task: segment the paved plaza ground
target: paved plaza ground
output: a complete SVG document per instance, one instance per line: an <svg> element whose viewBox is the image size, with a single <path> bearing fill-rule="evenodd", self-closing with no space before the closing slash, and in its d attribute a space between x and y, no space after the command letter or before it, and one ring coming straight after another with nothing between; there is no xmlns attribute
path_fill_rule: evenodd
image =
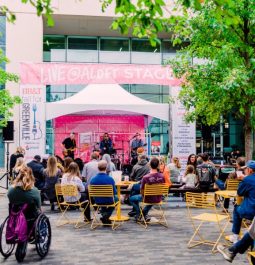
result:
<svg viewBox="0 0 255 265"><path fill-rule="evenodd" d="M23 264L45 264L49 265L60 264L66 265L77 264L89 264L93 265L106 264L122 264L131 265L154 264L199 265L205 264L209 265L230 264L218 253L212 254L209 246L200 246L192 249L188 249L186 244L192 233L192 229L187 217L187 213L184 202L175 197L170 197L166 212L169 225L168 229L158 225L149 226L146 230L132 220L126 222L114 232L108 227L101 227L95 230L91 230L88 226L78 229L74 229L70 224L60 228L56 226L56 219L59 215L58 211L54 212L49 211L49 206L43 206L43 209L50 219L53 233L51 248L47 257L42 260L39 259L33 245L29 245L27 255ZM0 222L2 222L7 214L7 207L8 201L6 196L0 196ZM232 264L239 265L248 263L246 254L237 256ZM14 254L6 260L0 257L0 263L4 265L17 264ZM207 231L209 237L213 236L213 226L208 226ZM130 209L129 206L123 205L123 213L127 214ZM71 214L77 214L77 211L72 211ZM231 230L231 223L227 230Z"/></svg>

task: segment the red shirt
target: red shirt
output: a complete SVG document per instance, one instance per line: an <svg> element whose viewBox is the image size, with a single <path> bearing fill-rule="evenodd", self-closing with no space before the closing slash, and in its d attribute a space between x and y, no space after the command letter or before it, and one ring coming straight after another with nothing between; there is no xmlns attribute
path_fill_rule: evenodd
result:
<svg viewBox="0 0 255 265"><path fill-rule="evenodd" d="M165 183L165 179L162 173L151 173L144 176L141 181L141 193L143 196L143 191L145 187L145 184L156 184ZM146 198L145 202L150 203L158 203L162 200L162 196L146 196Z"/></svg>

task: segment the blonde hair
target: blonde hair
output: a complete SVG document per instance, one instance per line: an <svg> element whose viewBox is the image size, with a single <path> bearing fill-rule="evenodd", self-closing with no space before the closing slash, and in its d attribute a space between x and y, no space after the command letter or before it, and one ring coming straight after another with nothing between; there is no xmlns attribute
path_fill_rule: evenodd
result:
<svg viewBox="0 0 255 265"><path fill-rule="evenodd" d="M14 180L13 185L15 187L21 187L24 191L31 190L34 186L35 180L32 171L32 169L26 166L23 166L20 170L18 175L16 179Z"/></svg>
<svg viewBox="0 0 255 265"><path fill-rule="evenodd" d="M80 171L78 166L76 162L71 162L67 170L67 173L71 174L69 175L72 176L76 176L80 177Z"/></svg>
<svg viewBox="0 0 255 265"><path fill-rule="evenodd" d="M176 166L177 168L181 168L181 165L178 157L173 157L172 162L173 160L173 162Z"/></svg>
<svg viewBox="0 0 255 265"><path fill-rule="evenodd" d="M14 169L15 170L19 170L23 167L25 166L25 162L23 157L18 157L15 164Z"/></svg>
<svg viewBox="0 0 255 265"><path fill-rule="evenodd" d="M47 161L47 165L46 172L47 173L49 177L53 177L56 176L58 169L57 164L57 160L55 156L50 156Z"/></svg>
<svg viewBox="0 0 255 265"><path fill-rule="evenodd" d="M187 174L191 174L195 172L195 169L193 165L187 165L185 173L185 177Z"/></svg>

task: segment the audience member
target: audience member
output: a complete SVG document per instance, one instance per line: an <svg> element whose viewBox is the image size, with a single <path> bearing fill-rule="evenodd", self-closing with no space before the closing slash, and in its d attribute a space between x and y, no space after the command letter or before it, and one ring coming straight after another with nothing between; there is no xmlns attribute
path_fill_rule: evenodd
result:
<svg viewBox="0 0 255 265"><path fill-rule="evenodd" d="M170 179L172 183L179 183L180 181L180 179L181 165L178 157L173 157L172 159L172 163L168 164L167 167L169 169L170 173Z"/></svg>
<svg viewBox="0 0 255 265"><path fill-rule="evenodd" d="M182 182L185 184L181 187L184 188L195 188L197 183L197 177L195 173L195 169L193 165L189 164L190 165L187 165L185 173L183 177L182 178Z"/></svg>
<svg viewBox="0 0 255 265"><path fill-rule="evenodd" d="M130 202L136 212L135 221L140 221L140 211L139 202L141 202L143 198L144 192L145 184L154 184L165 183L165 179L163 175L163 174L158 172L159 164L159 159L155 157L153 157L150 162L150 165L151 169L150 173L144 176L141 181L141 190L140 194L131 196L130 198ZM156 203L161 201L161 196L151 196L148 198L146 198L146 203ZM144 208L143 211L143 215L146 221L150 221L150 219L148 216L149 210L151 209L152 205L147 204Z"/></svg>
<svg viewBox="0 0 255 265"><path fill-rule="evenodd" d="M148 162L147 159L146 155L142 154L143 155L138 155L138 161L136 165L135 164L130 175L130 179L137 182L141 180L143 176L149 173L150 171L150 167Z"/></svg>
<svg viewBox="0 0 255 265"><path fill-rule="evenodd" d="M72 158L70 157L65 157L64 160L64 166L63 164L64 168L64 173L68 171L68 168L71 163L74 162Z"/></svg>
<svg viewBox="0 0 255 265"><path fill-rule="evenodd" d="M44 186L44 179L43 172L44 168L40 162L41 162L41 157L39 155L35 155L33 160L28 163L27 166L31 168L35 179L35 187L37 187L40 191Z"/></svg>
<svg viewBox="0 0 255 265"><path fill-rule="evenodd" d="M16 163L13 169L12 174L14 180L18 175L22 167L23 169L24 165L25 167L26 165L24 158L25 157L18 157L16 161Z"/></svg>
<svg viewBox="0 0 255 265"><path fill-rule="evenodd" d="M50 202L52 212L54 209L54 202L56 202L57 201L55 189L55 184L57 184L59 182L61 175L62 174L60 169L58 169L57 164L57 160L55 156L51 156L48 158L46 170L45 168L43 172L43 173L45 180L45 184L43 190Z"/></svg>
<svg viewBox="0 0 255 265"><path fill-rule="evenodd" d="M106 174L111 175L112 170L113 171L116 171L116 168L114 164L111 160L111 158L109 154L105 154L102 156L102 160L104 160L108 163L107 164Z"/></svg>
<svg viewBox="0 0 255 265"><path fill-rule="evenodd" d="M15 153L13 153L10 157L10 175L11 177L13 172L12 171L16 163L17 159L17 158L22 157L24 157L24 152L25 152L23 148L19 146L18 148L17 146Z"/></svg>
<svg viewBox="0 0 255 265"><path fill-rule="evenodd" d="M246 175L247 175L239 185L237 192L237 195L240 196L244 197L243 201L240 205L235 207L233 213L233 224L232 229L233 235L229 236L229 241L233 242L231 243L236 243L238 240L242 222L243 217L244 218L250 220L254 219L255 213L255 160L251 160L247 162L245 171Z"/></svg>
<svg viewBox="0 0 255 265"><path fill-rule="evenodd" d="M196 171L197 163L197 158L195 154L190 154L188 158L187 165L193 165L193 166Z"/></svg>
<svg viewBox="0 0 255 265"><path fill-rule="evenodd" d="M98 162L98 167L99 173L90 180L90 185L112 185L113 187L114 197L114 201L117 202L118 200L117 193L115 185L114 179L107 174L106 175L107 166L107 162L104 160L102 160ZM112 214L114 210L114 207L101 207L101 213L102 217L100 218L103 224L111 224L111 220L109 219ZM100 198L102 197L96 197L92 199L94 199L95 203L100 205L101 204L103 205L112 204L113 202L112 198L106 197Z"/></svg>
<svg viewBox="0 0 255 265"><path fill-rule="evenodd" d="M86 188L90 183L91 178L99 173L98 166L98 162L99 156L98 152L93 152L91 156L91 161L85 164L82 172L82 176L85 180L86 184Z"/></svg>
<svg viewBox="0 0 255 265"><path fill-rule="evenodd" d="M88 198L84 192L85 190L85 188L82 182L80 177L80 173L78 165L74 162L71 162L66 172L62 177L61 181L61 185L69 184L77 186L78 191L78 195L76 196L66 196L64 197L65 201L74 203L78 201L82 202L86 200L88 200ZM85 218L90 221L91 219L90 215L90 211L89 200L88 202L83 204L83 207L86 207L86 209L84 213Z"/></svg>
<svg viewBox="0 0 255 265"><path fill-rule="evenodd" d="M159 160L160 161L159 166L159 172L162 173L165 179L165 183L170 187L172 184L170 178L170 172L165 163L165 159L164 157L160 157Z"/></svg>

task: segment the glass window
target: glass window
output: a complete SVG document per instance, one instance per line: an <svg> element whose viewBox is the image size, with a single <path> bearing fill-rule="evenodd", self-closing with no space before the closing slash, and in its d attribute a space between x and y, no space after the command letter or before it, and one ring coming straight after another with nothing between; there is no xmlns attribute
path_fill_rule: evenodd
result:
<svg viewBox="0 0 255 265"><path fill-rule="evenodd" d="M162 52L165 53L175 53L176 51L182 49L180 48L184 48L188 46L189 44L188 42L184 42L180 45L177 45L173 46L172 42L169 40L163 40L162 43Z"/></svg>
<svg viewBox="0 0 255 265"><path fill-rule="evenodd" d="M149 52L160 53L160 45L158 44L157 43L156 47L152 47L149 41L148 40L132 39L132 51L139 52Z"/></svg>
<svg viewBox="0 0 255 265"><path fill-rule="evenodd" d="M160 92L160 85L149 85L133 84L131 87L131 92L134 93L148 93L159 94Z"/></svg>
<svg viewBox="0 0 255 265"><path fill-rule="evenodd" d="M49 102L53 102L65 99L65 93L47 93L46 96L46 101Z"/></svg>
<svg viewBox="0 0 255 265"><path fill-rule="evenodd" d="M65 41L65 37L63 36L51 36L47 35L43 37L43 50L46 51L51 51L51 49L64 49L66 48Z"/></svg>
<svg viewBox="0 0 255 265"><path fill-rule="evenodd" d="M97 38L90 38L72 37L68 37L68 49L86 50L97 50Z"/></svg>
<svg viewBox="0 0 255 265"><path fill-rule="evenodd" d="M118 39L104 38L100 38L100 50L105 51L129 51L129 39Z"/></svg>
<svg viewBox="0 0 255 265"><path fill-rule="evenodd" d="M0 45L5 45L6 39L6 20L5 16L0 15Z"/></svg>
<svg viewBox="0 0 255 265"><path fill-rule="evenodd" d="M151 102L158 103L160 103L160 95L156 94L151 94L147 93L149 94L141 93L131 93L134 95L145 100L147 100Z"/></svg>

